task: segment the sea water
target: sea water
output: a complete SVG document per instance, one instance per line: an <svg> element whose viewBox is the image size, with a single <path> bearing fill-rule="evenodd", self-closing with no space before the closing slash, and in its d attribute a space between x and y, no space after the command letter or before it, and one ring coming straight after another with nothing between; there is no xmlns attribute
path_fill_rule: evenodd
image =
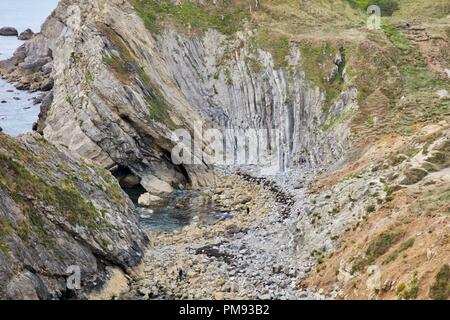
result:
<svg viewBox="0 0 450 320"><path fill-rule="evenodd" d="M4 132L13 136L31 131L33 123L37 121L40 109L38 105L33 105L33 99L40 93L30 93L23 91L16 90L13 84L9 83L0 78L0 126ZM0 27L4 27L9 26L18 29L19 33L29 28L35 32L39 32L42 24L52 11L58 5L58 0L0 0ZM18 47L24 43L15 37L8 37L0 36L0 60L9 59Z"/></svg>

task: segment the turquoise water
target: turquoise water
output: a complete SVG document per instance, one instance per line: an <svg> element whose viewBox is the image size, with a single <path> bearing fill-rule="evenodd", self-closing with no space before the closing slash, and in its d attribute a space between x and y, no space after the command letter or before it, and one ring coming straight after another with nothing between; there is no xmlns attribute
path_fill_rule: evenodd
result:
<svg viewBox="0 0 450 320"><path fill-rule="evenodd" d="M216 221L214 215L221 213L215 209L215 203L199 204L196 200L200 193L192 190L177 190L164 197L164 202L159 206L155 206L150 209L142 208L137 204L139 196L146 191L140 188L134 188L130 189L124 189L134 203L142 224L146 229L154 231L162 231L171 232L195 222L205 224L210 224Z"/></svg>
<svg viewBox="0 0 450 320"><path fill-rule="evenodd" d="M0 79L0 127L2 127L4 132L13 136L31 131L33 123L37 120L39 112L39 106L34 106L32 100L38 93L30 94L31 93L16 90L12 84ZM42 24L46 18L52 11L57 6L58 0L0 0L0 27L9 26L17 28L19 33L30 27L34 32L39 32ZM15 37L4 37L0 36L0 60L9 59L18 47L24 43L20 41Z"/></svg>
<svg viewBox="0 0 450 320"><path fill-rule="evenodd" d="M154 213L148 213L146 209L138 208L139 214L140 212L141 222L146 229L157 231L172 231L188 225L194 220L199 217L199 212L197 212L189 205L190 199L195 197L197 193L190 191L185 191L177 190L166 197L164 206L153 208Z"/></svg>

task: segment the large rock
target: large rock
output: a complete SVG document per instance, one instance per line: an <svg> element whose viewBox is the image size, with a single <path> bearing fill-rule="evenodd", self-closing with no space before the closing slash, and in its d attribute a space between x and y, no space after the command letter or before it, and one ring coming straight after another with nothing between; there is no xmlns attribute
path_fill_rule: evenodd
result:
<svg viewBox="0 0 450 320"><path fill-rule="evenodd" d="M30 29L27 29L21 33L20 34L18 37L19 40L25 41L29 40L34 36L34 32Z"/></svg>
<svg viewBox="0 0 450 320"><path fill-rule="evenodd" d="M0 133L0 299L51 299L74 296L82 298L106 276L105 267L110 266L119 268L133 274L133 269L140 263L147 240L140 225L132 203L122 191L118 183L108 171L79 161L63 147L59 149L49 144L39 135L24 135L18 141ZM66 280L75 268L80 267L81 277L81 288L76 290L66 284Z"/></svg>
<svg viewBox="0 0 450 320"><path fill-rule="evenodd" d="M149 193L157 195L161 195L170 193L174 191L173 187L169 184L166 182L161 180L155 176L153 175L147 175L142 178L141 183L141 184Z"/></svg>
<svg viewBox="0 0 450 320"><path fill-rule="evenodd" d="M138 204L143 207L149 208L161 205L162 204L164 200L160 197L153 195L149 194L151 193L146 193L142 195L141 195L138 200Z"/></svg>
<svg viewBox="0 0 450 320"><path fill-rule="evenodd" d="M121 187L126 189L135 187L139 185L141 180L140 178L132 174L130 174L120 179L120 183Z"/></svg>
<svg viewBox="0 0 450 320"><path fill-rule="evenodd" d="M18 30L12 27L3 27L1 28L0 29L0 36L18 36Z"/></svg>

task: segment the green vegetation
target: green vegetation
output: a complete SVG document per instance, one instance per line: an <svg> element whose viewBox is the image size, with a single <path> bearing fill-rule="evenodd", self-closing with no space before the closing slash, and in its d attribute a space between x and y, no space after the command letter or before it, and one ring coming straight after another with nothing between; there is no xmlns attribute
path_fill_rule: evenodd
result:
<svg viewBox="0 0 450 320"><path fill-rule="evenodd" d="M92 73L91 72L87 66L86 65L85 72L85 77L87 82L90 83L94 80L93 77Z"/></svg>
<svg viewBox="0 0 450 320"><path fill-rule="evenodd" d="M357 272L363 271L365 267L374 263L376 259L385 254L391 247L394 244L403 236L403 232L383 232L373 239L369 244L364 257L357 257L353 259L352 268L352 273Z"/></svg>
<svg viewBox="0 0 450 320"><path fill-rule="evenodd" d="M73 106L73 100L70 96L66 96L65 100L66 100L67 103L71 106Z"/></svg>
<svg viewBox="0 0 450 320"><path fill-rule="evenodd" d="M383 264L386 264L396 260L400 253L410 248L414 245L415 241L415 239L414 237L407 240L400 245L398 249L395 250L391 253L388 256L383 262Z"/></svg>
<svg viewBox="0 0 450 320"><path fill-rule="evenodd" d="M20 205L22 209L29 217L30 226L21 226L21 234L24 238L29 236L31 229L42 242L46 242L46 236L47 232L44 227L43 218L37 215L33 202L28 199L32 198L46 205L52 206L73 225L77 225L86 226L92 230L97 230L103 226L99 222L100 216L91 202L86 202L81 194L73 188L67 186L63 187L48 183L41 178L36 176L28 171L23 165L15 161L8 155L0 152L0 185L11 194L14 200Z"/></svg>
<svg viewBox="0 0 450 320"><path fill-rule="evenodd" d="M105 33L111 41L111 45L119 52L120 56L108 55L103 58L104 63L108 65L110 69L121 82L125 85L130 83L133 79L139 81L142 85L144 91L145 97L144 96L148 109L149 119L153 120L157 120L164 123L170 128L174 128L173 122L168 114L169 106L158 89L153 86L150 79L146 73L143 67L138 64L133 53L129 49L127 45L109 26L100 23L96 26Z"/></svg>
<svg viewBox="0 0 450 320"><path fill-rule="evenodd" d="M0 217L0 237L6 235L10 233L12 229L11 224L6 218Z"/></svg>
<svg viewBox="0 0 450 320"><path fill-rule="evenodd" d="M0 240L0 250L4 256L7 256L9 251L8 247L4 242Z"/></svg>
<svg viewBox="0 0 450 320"><path fill-rule="evenodd" d="M233 82L230 70L227 68L226 67L224 74L225 72L226 82L228 86L232 86L233 84Z"/></svg>
<svg viewBox="0 0 450 320"><path fill-rule="evenodd" d="M245 7L244 2L231 3L228 1L224 1L217 5L208 2L202 5L186 0L182 0L179 4L169 1L147 0L132 0L135 9L143 20L146 27L151 31L156 32L160 31L162 22L169 20L173 22L184 30L187 28L193 28L194 30L205 31L209 28L213 28L224 34L230 35L241 29L243 20L249 15L249 9Z"/></svg>
<svg viewBox="0 0 450 320"><path fill-rule="evenodd" d="M325 113L330 105L342 91L344 86L343 74L346 64L346 51L343 47L338 50L333 48L328 42L321 47L302 46L301 50L302 56L302 68L305 72L306 77L321 89L321 91L326 92L325 109ZM334 59L337 53L339 53L343 60L339 67L337 77L331 81L327 81L326 79L330 74L334 67L335 69Z"/></svg>
<svg viewBox="0 0 450 320"><path fill-rule="evenodd" d="M125 61L122 58L114 56L106 56L104 57L103 58L103 62L108 65L118 79L123 83L128 83L129 81L129 75L132 71L132 69L130 65Z"/></svg>
<svg viewBox="0 0 450 320"><path fill-rule="evenodd" d="M430 290L430 297L434 300L445 300L449 299L450 295L450 268L448 264L444 264L435 277L435 281L433 285Z"/></svg>
<svg viewBox="0 0 450 320"><path fill-rule="evenodd" d="M101 245L103 248L107 248L110 244L110 241L105 239L101 239Z"/></svg>
<svg viewBox="0 0 450 320"><path fill-rule="evenodd" d="M402 50L408 50L412 49L412 45L408 39L403 32L399 29L391 25L387 24L383 24L382 27L383 30L391 42L398 48Z"/></svg>
<svg viewBox="0 0 450 320"><path fill-rule="evenodd" d="M252 58L246 57L244 58L246 63L249 67L254 73L258 73L262 71L262 67L261 63L257 60Z"/></svg>
<svg viewBox="0 0 450 320"><path fill-rule="evenodd" d="M402 252L410 248L414 245L415 241L415 237L411 238L402 243L399 248L399 251Z"/></svg>
<svg viewBox="0 0 450 320"><path fill-rule="evenodd" d="M146 76L142 79L146 85L148 89L146 93L145 99L148 109L149 116L151 120L157 120L163 123L170 128L173 129L176 127L169 114L170 107L167 103L165 99L159 91L147 80Z"/></svg>
<svg viewBox="0 0 450 320"><path fill-rule="evenodd" d="M100 31L104 33L111 42L111 46L118 52L118 56L112 53L108 53L103 57L103 61L123 84L129 84L131 77L134 73L140 74L142 68L137 64L133 54L128 48L127 44L123 40L115 31L108 26L101 23L97 23L97 27Z"/></svg>
<svg viewBox="0 0 450 320"><path fill-rule="evenodd" d="M12 228L10 221L5 218L1 217L0 218L0 251L4 254L2 255L7 256L9 249L8 251L8 247L6 243L2 241L2 238L10 234L13 229Z"/></svg>
<svg viewBox="0 0 450 320"><path fill-rule="evenodd" d="M337 116L332 117L326 124L322 126L322 131L327 132L339 125L350 119L355 113L357 111L353 108L351 109L343 112Z"/></svg>
<svg viewBox="0 0 450 320"><path fill-rule="evenodd" d="M287 67L286 56L288 55L290 42L288 36L277 34L279 33L272 32L266 29L262 29L258 31L258 32L256 41L261 48L271 53L274 59L275 67Z"/></svg>
<svg viewBox="0 0 450 320"><path fill-rule="evenodd" d="M369 0L347 0L347 1L352 7L360 9L365 10L368 8L369 4Z"/></svg>
<svg viewBox="0 0 450 320"><path fill-rule="evenodd" d="M399 5L397 1L393 0L347 0L350 4L352 7L357 8L364 10L368 10L366 9L371 5L376 5L380 7L382 16L392 16L393 13L399 9Z"/></svg>
<svg viewBox="0 0 450 320"><path fill-rule="evenodd" d="M439 89L445 89L450 90L449 82L441 78L433 69L429 68L427 58L423 56L422 52L419 47L407 38L403 30L388 24L384 24L383 29L387 36L394 46L400 50L395 63L400 73L401 87L402 91L398 93L397 99L402 96L405 97L398 101L395 107L391 109L390 116L395 131L407 135L413 134L415 126L419 123L430 123L442 120L450 115L450 101L446 100L439 100L435 98L435 92Z"/></svg>
<svg viewBox="0 0 450 320"><path fill-rule="evenodd" d="M397 296L401 299L410 300L417 298L417 297L419 286L418 287L419 282L417 276L417 272L414 272L413 277L407 288L406 285L402 283L397 286L396 292Z"/></svg>
<svg viewBox="0 0 450 320"><path fill-rule="evenodd" d="M437 80L436 79L435 75L429 68L420 66L404 65L406 66L401 67L400 70L401 75L405 88L409 92L415 92L424 88L426 88L429 90L440 88L445 84Z"/></svg>
<svg viewBox="0 0 450 320"><path fill-rule="evenodd" d="M400 232L384 232L379 235L373 240L369 244L368 248L366 252L366 256L369 261L373 261L379 257L385 254L393 244L397 242L404 234Z"/></svg>
<svg viewBox="0 0 450 320"><path fill-rule="evenodd" d="M151 97L145 97L146 102L147 102L149 114L151 118L156 120L160 120L162 119L164 114L159 103L157 103L155 99Z"/></svg>

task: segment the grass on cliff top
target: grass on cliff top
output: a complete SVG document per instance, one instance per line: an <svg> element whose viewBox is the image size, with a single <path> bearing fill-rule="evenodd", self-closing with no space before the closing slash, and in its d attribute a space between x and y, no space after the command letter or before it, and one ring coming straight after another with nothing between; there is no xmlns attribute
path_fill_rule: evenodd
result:
<svg viewBox="0 0 450 320"><path fill-rule="evenodd" d="M321 89L321 91L326 93L325 108L326 110L330 105L342 91L344 86L343 74L346 64L346 53L344 48L333 48L329 43L325 43L322 47L303 46L301 47L302 59L302 67L305 72L305 76ZM338 73L335 79L329 82L325 79L336 66L334 63L334 57L339 53L343 59L343 61L338 67Z"/></svg>
<svg viewBox="0 0 450 320"><path fill-rule="evenodd" d="M390 16L396 11L400 8L399 4L397 0L347 0L350 4L352 7L361 9L362 10L367 10L369 6L374 5L375 5L379 6L381 10L381 14L384 16Z"/></svg>
<svg viewBox="0 0 450 320"><path fill-rule="evenodd" d="M271 53L276 67L282 67L280 66L286 67L286 57L289 52L289 39L286 35L282 35L272 32L267 29L260 29L257 35L256 39L259 46L263 49Z"/></svg>
<svg viewBox="0 0 450 320"><path fill-rule="evenodd" d="M398 16L409 19L409 20L415 17L423 17L435 19L444 18L450 14L450 1L446 0L434 0L430 1L424 0L397 0L400 6L399 10L394 13L394 16Z"/></svg>
<svg viewBox="0 0 450 320"><path fill-rule="evenodd" d="M231 6L229 1L219 2L217 6L208 0L204 5L199 5L194 2L186 0L182 0L179 4L169 1L147 0L131 0L132 4L143 20L146 27L153 32L157 32L161 30L161 23L165 20L171 20L181 27L186 28L190 28L205 31L209 28L215 29L222 33L230 35L241 29L244 18L248 17L248 12L244 5L246 1L235 1Z"/></svg>
<svg viewBox="0 0 450 320"><path fill-rule="evenodd" d="M409 135L413 134L418 124L434 123L438 121L442 121L450 116L450 104L448 100L440 100L436 98L436 91L440 89L450 90L450 84L447 80L443 80L441 76L428 66L428 59L420 50L417 45L408 39L401 28L397 28L392 25L384 24L383 30L390 41L399 51L396 61L396 67L400 76L399 87L401 91L396 98L404 97L400 100L396 100L396 105L390 110L389 117L394 131L402 134Z"/></svg>

